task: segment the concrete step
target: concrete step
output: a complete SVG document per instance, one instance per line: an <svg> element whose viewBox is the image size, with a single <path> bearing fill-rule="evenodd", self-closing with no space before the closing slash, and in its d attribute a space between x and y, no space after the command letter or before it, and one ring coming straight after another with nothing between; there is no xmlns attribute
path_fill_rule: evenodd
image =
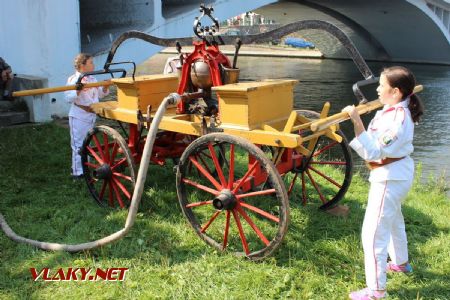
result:
<svg viewBox="0 0 450 300"><path fill-rule="evenodd" d="M29 122L29 114L28 112L20 111L0 111L0 127L4 127L13 125L18 124Z"/></svg>
<svg viewBox="0 0 450 300"><path fill-rule="evenodd" d="M6 101L0 100L0 112L5 111L9 111L13 109L14 105L14 101Z"/></svg>

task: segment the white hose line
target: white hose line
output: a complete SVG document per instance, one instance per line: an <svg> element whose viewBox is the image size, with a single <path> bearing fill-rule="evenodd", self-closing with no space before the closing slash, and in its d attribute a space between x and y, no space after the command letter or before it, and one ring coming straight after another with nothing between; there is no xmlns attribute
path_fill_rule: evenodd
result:
<svg viewBox="0 0 450 300"><path fill-rule="evenodd" d="M77 252L92 249L109 244L124 237L130 230L134 223L141 199L149 165L151 155L158 128L168 106L178 104L181 100L180 94L172 93L163 100L154 117L147 135L146 143L145 143L139 170L128 214L124 228L110 235L94 241L78 244L65 244L45 242L30 239L17 235L10 227L7 223L3 215L0 212L0 226L7 236L14 241L29 244L43 250L58 251Z"/></svg>

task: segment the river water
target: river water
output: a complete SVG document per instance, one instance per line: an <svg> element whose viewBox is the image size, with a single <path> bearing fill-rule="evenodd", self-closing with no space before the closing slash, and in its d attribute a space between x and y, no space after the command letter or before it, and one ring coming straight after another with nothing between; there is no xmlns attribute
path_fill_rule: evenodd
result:
<svg viewBox="0 0 450 300"><path fill-rule="evenodd" d="M259 80L269 78L285 78L296 79L300 81L295 90L295 109L304 109L320 111L325 101L329 101L331 105L330 113L336 113L349 104L355 104L356 100L352 92L352 84L363 79L353 62L346 60L283 58L269 57L239 57L238 66L241 70L240 80ZM431 176L436 177L443 177L448 186L450 182L450 66L445 66L410 64L402 64L412 70L416 77L418 84L424 85L424 90L419 94L425 106L425 113L421 122L415 128L414 148L413 159L422 165L422 179L426 181ZM138 67L138 74L161 73L166 59L169 55L159 53ZM368 63L374 74L378 77L382 68L390 64L378 63ZM350 140L354 136L351 124L344 122L341 127L346 135ZM355 169L365 172L362 161L354 153ZM373 101L376 97L375 85L366 91L372 96L368 99ZM362 118L367 123L372 118L373 112Z"/></svg>

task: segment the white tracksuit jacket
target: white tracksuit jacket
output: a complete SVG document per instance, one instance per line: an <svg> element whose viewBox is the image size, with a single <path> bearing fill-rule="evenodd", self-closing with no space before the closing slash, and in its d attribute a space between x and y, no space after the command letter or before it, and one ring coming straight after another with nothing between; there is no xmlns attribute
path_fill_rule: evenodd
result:
<svg viewBox="0 0 450 300"><path fill-rule="evenodd" d="M96 120L96 114L88 112L77 106L75 104L86 106L99 102L99 99L109 94L109 88L106 93L103 91L103 87L95 87L93 88L83 89L78 96L76 90L65 91L65 100L72 104L69 113L69 120L71 140L72 156L72 175L77 176L83 174L81 162L81 158L78 151L81 149L83 142L89 130L93 128ZM78 71L67 79L67 85L74 85L81 75ZM98 81L92 76L87 76L83 78L82 83L93 83Z"/></svg>
<svg viewBox="0 0 450 300"><path fill-rule="evenodd" d="M414 173L414 163L410 155L413 151L413 144L414 125L408 108L409 98L407 99L393 106L386 106L376 114L369 125L367 130L351 141L350 145L364 160L379 162L385 158L405 158L377 168L371 171L369 179L371 183L362 231L362 241L364 250L366 281L368 287L373 290L386 290L386 270L387 254L394 264L402 264L408 261L407 240L404 221L401 209L401 202L406 196L412 184Z"/></svg>

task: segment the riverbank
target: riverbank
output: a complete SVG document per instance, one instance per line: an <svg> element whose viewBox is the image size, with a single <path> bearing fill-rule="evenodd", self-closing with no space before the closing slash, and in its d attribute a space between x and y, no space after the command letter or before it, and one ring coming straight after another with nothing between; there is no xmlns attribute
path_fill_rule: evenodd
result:
<svg viewBox="0 0 450 300"><path fill-rule="evenodd" d="M244 45L240 47L239 56L267 57L273 57L296 58L307 58L320 59L324 57L322 52L318 50L314 49L303 49L288 47L276 46L254 45ZM227 55L234 55L235 47L231 45L223 45L225 46L220 46L220 50ZM159 52L162 54L177 54L176 47L168 47ZM193 51L193 47L183 47L182 52L189 53Z"/></svg>

